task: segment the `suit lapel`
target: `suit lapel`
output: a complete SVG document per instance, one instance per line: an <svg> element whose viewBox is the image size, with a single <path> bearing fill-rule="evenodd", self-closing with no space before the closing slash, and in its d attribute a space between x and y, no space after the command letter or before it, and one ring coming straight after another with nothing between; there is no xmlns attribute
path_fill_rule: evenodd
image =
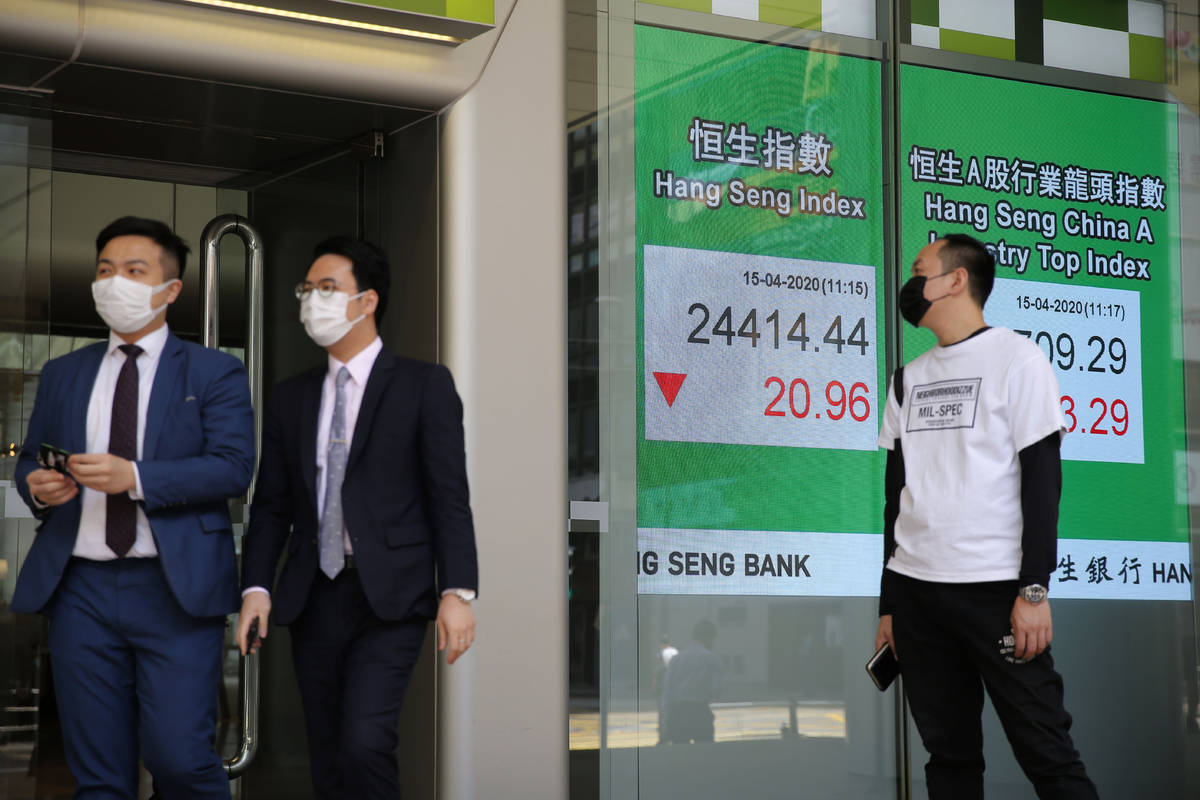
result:
<svg viewBox="0 0 1200 800"><path fill-rule="evenodd" d="M347 462L347 472L351 469L362 452L372 430L373 418L387 386L391 379L396 363L396 358L385 349L380 351L367 382L355 424L355 429Z"/></svg>
<svg viewBox="0 0 1200 800"><path fill-rule="evenodd" d="M177 396L184 383L181 377L186 359L183 344L175 335L169 334L158 364L149 398L142 452L142 459L150 459L154 457L158 440L162 432L168 415L167 412L177 400L183 399Z"/></svg>
<svg viewBox="0 0 1200 800"><path fill-rule="evenodd" d="M322 369L313 371L309 379L304 383L300 405L300 458L303 480L315 512L317 507L316 484L316 444L322 387L326 371Z"/></svg>
<svg viewBox="0 0 1200 800"><path fill-rule="evenodd" d="M107 352L107 342L95 344L86 349L81 368L75 374L75 383L71 396L69 441L57 445L73 452L87 452L87 417L88 407L100 366Z"/></svg>

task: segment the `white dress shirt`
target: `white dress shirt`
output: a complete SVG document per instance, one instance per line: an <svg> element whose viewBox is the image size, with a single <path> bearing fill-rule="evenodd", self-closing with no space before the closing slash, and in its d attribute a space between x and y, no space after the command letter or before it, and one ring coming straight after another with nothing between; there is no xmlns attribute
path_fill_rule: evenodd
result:
<svg viewBox="0 0 1200 800"><path fill-rule="evenodd" d="M353 439L354 431L364 392L370 373L383 346L382 340L377 336L369 345L344 364L332 356L328 355L328 369L322 385L321 401L319 406L316 448L316 492L319 521L324 511L325 485L329 438L336 395L336 376L344 365L351 374L344 387L346 395L345 430L348 451ZM353 552L347 528L343 527L343 540L345 551L348 555ZM252 592L260 591L269 594L269 589L261 586L250 586L242 591L243 597Z"/></svg>
<svg viewBox="0 0 1200 800"><path fill-rule="evenodd" d="M107 350L102 360L92 388L86 416L86 453L107 453L109 449L113 397L119 373L127 357L119 348L125 341L111 331ZM81 515L73 556L100 561L113 560L118 557L106 544L107 493L81 486ZM168 327L164 325L134 343L144 350L137 358L138 377L137 456L142 456L148 406L158 364L168 338ZM139 504L136 511L136 534L134 544L125 557L154 557L158 554L148 520ZM136 501L144 499L136 459L133 465L136 485L128 494Z"/></svg>
<svg viewBox="0 0 1200 800"><path fill-rule="evenodd" d="M382 339L377 336L369 345L345 363L329 355L327 372L323 382L318 418L316 450L316 491L318 519L322 518L324 511L329 438L336 396L336 377L343 365L349 370L349 377L344 386L346 400L345 409L345 433L348 453L353 438L357 419L366 385L375 362L383 347ZM343 542L347 555L353 552L348 531L343 526Z"/></svg>

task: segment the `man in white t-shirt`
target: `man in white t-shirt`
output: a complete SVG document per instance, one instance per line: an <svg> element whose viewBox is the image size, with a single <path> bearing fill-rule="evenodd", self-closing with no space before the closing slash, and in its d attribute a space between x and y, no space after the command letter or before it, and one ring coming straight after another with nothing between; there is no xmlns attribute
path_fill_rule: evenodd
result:
<svg viewBox="0 0 1200 800"><path fill-rule="evenodd" d="M1046 587L1056 564L1058 503L1061 490L1060 440L1065 427L1054 369L1037 345L1007 329L987 327L982 310L994 282L995 264L987 250L972 237L952 233L922 248L899 295L900 312L910 324L931 329L938 344L905 366L889 391L878 444L888 451L885 481L885 545L877 648L887 642L898 657L913 718L930 755L926 775L930 800L983 798L982 705L986 688L1020 764L1041 798L1097 798L1097 793L1069 736L1071 718L1063 706L1063 685L1049 652L1053 626Z"/></svg>

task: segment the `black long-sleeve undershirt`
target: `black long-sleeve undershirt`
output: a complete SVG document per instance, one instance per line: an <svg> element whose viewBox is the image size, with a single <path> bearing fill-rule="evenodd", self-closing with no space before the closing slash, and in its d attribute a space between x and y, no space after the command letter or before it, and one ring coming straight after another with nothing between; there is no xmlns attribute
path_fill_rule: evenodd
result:
<svg viewBox="0 0 1200 800"><path fill-rule="evenodd" d="M1021 503L1023 519L1021 564L1019 574L1019 585L1039 584L1048 587L1050 575L1057 565L1057 526L1062 483L1060 446L1062 441L1059 432L1055 432L1018 452L1018 458L1021 470ZM905 468L900 440L896 439L892 450L888 451L885 469L884 534L883 562L885 567L895 548L895 523L899 513L900 495L905 483ZM881 616L893 612L881 582L879 612Z"/></svg>
<svg viewBox="0 0 1200 800"><path fill-rule="evenodd" d="M895 524L899 513L900 495L905 483L905 467L900 439L895 439L893 448L887 452L884 485L884 531L883 564L885 568L895 549ZM884 583L881 579L879 610L880 616L892 613L884 587Z"/></svg>
<svg viewBox="0 0 1200 800"><path fill-rule="evenodd" d="M1035 584L1048 587L1050 575L1057 566L1057 527L1062 484L1061 457L1061 434L1056 431L1041 440L1021 450L1018 455L1021 471L1021 502L1023 518L1022 553L1019 581L1020 586Z"/></svg>

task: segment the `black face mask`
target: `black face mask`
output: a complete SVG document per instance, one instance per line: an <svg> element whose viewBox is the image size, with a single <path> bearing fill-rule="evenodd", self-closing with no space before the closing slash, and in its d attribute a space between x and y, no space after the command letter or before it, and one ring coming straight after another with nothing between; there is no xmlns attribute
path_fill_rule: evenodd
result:
<svg viewBox="0 0 1200 800"><path fill-rule="evenodd" d="M919 327L920 321L931 307L933 302L924 297L924 288L928 279L924 276L917 275L910 278L901 288L898 295L898 305L902 317L914 327ZM952 273L952 270L935 276L935 279ZM941 299L947 295L943 296L935 299Z"/></svg>
<svg viewBox="0 0 1200 800"><path fill-rule="evenodd" d="M898 304L901 315L908 323L915 327L919 327L919 323L933 303L924 297L924 289L927 277L918 275L910 278L901 288L898 295Z"/></svg>

